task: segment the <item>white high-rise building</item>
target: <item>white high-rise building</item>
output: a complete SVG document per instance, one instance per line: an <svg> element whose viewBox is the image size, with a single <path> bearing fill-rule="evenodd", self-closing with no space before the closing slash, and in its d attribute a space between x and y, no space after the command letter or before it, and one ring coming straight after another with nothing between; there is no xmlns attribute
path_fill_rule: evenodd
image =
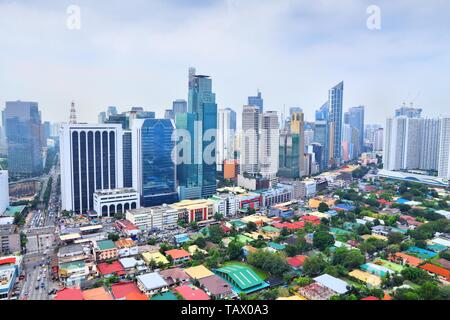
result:
<svg viewBox="0 0 450 320"><path fill-rule="evenodd" d="M217 147L216 154L217 162L216 160L218 170L222 170L222 166L225 160L230 160L234 159L235 146L234 145L236 130L236 112L229 108L223 109L218 109L218 118Z"/></svg>
<svg viewBox="0 0 450 320"><path fill-rule="evenodd" d="M260 129L259 157L260 167L260 172L263 177L270 178L275 178L277 174L279 165L279 123L278 116L276 111L268 111L261 114Z"/></svg>
<svg viewBox="0 0 450 320"><path fill-rule="evenodd" d="M258 174L259 170L258 162L259 146L260 109L255 106L244 106L242 116L242 130L240 148L240 173Z"/></svg>
<svg viewBox="0 0 450 320"><path fill-rule="evenodd" d="M383 149L384 130L383 128L377 128L373 133L373 150L376 151L382 151Z"/></svg>
<svg viewBox="0 0 450 320"><path fill-rule="evenodd" d="M121 124L62 124L60 131L60 149L62 209L79 213L89 211L94 209L94 192L98 190L109 190L123 187L123 159L122 128Z"/></svg>
<svg viewBox="0 0 450 320"><path fill-rule="evenodd" d="M420 150L421 146L422 126L422 118L408 118L406 122L405 148L405 153L404 153L402 169L420 169Z"/></svg>
<svg viewBox="0 0 450 320"><path fill-rule="evenodd" d="M395 118L388 118L386 122L385 134L384 145L385 143L383 160L384 164L384 169L389 170L401 170L403 167L403 163L405 150L407 119L406 117L399 117Z"/></svg>
<svg viewBox="0 0 450 320"><path fill-rule="evenodd" d="M450 179L450 122L450 118L442 118L440 121L440 139L439 143L438 162L438 177L443 178Z"/></svg>
<svg viewBox="0 0 450 320"><path fill-rule="evenodd" d="M424 170L438 170L439 141L440 129L440 119L423 119L422 124L420 155L420 168Z"/></svg>

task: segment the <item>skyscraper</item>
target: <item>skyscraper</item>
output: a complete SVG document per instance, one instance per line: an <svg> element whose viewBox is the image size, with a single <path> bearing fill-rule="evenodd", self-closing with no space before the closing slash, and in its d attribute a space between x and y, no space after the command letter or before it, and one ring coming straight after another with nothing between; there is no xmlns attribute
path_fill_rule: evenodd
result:
<svg viewBox="0 0 450 320"><path fill-rule="evenodd" d="M206 198L215 194L216 190L216 148L217 126L217 105L215 101L215 95L212 91L212 81L209 76L201 75L196 75L195 68L189 68L189 88L188 109L186 113L176 115L176 128L185 130L191 134L190 146L191 152L190 163L183 163L178 166L179 194L181 199L187 199Z"/></svg>
<svg viewBox="0 0 450 320"><path fill-rule="evenodd" d="M340 165L342 158L341 152L342 138L343 112L343 102L344 84L345 83L341 82L337 85L329 90L329 97L328 101L329 109L329 124L330 128L329 132L330 136L330 152L329 156L331 161L330 161L332 165Z"/></svg>
<svg viewBox="0 0 450 320"><path fill-rule="evenodd" d="M174 117L177 115L175 114L186 113L187 111L187 104L186 100L178 99L174 101L173 100L172 109Z"/></svg>
<svg viewBox="0 0 450 320"><path fill-rule="evenodd" d="M258 90L256 96L249 96L248 99L248 105L254 106L258 107L260 113L263 113L264 109L264 100L263 100L261 92Z"/></svg>
<svg viewBox="0 0 450 320"><path fill-rule="evenodd" d="M316 161L319 163L319 167L321 171L327 168L329 155L328 142L329 138L328 129L329 129L328 124L326 121L322 120L323 121L317 121L315 122L314 131L314 137L313 141L316 143L320 144L322 147L322 152L321 157L319 162L318 158Z"/></svg>
<svg viewBox="0 0 450 320"><path fill-rule="evenodd" d="M438 164L438 176L446 179L450 179L450 118L442 118L440 122L440 139L439 143Z"/></svg>
<svg viewBox="0 0 450 320"><path fill-rule="evenodd" d="M304 176L305 170L305 162L304 123L304 114L301 112L292 112L289 130L286 130L280 134L279 159L279 165L278 176L288 178L296 179Z"/></svg>
<svg viewBox="0 0 450 320"><path fill-rule="evenodd" d="M276 177L278 171L279 159L279 121L278 116L276 111L268 111L261 114L260 128L260 132L259 155L260 172L263 177L271 179Z"/></svg>
<svg viewBox="0 0 450 320"><path fill-rule="evenodd" d="M365 126L364 121L364 116L365 110L364 106L354 107L349 109L349 110L345 115L346 121L344 122L357 130L358 140L354 147L354 156L358 156L363 151L364 139L364 130Z"/></svg>
<svg viewBox="0 0 450 320"><path fill-rule="evenodd" d="M406 107L406 105L404 102L403 106L395 110L395 117L405 116L409 118L419 118L421 117L422 109L420 108L414 108L412 104L411 103L411 107Z"/></svg>
<svg viewBox="0 0 450 320"><path fill-rule="evenodd" d="M123 174L122 127L118 124L62 124L60 132L60 147L61 183L62 209L79 213L83 213L93 209L93 194L96 190L123 188Z"/></svg>
<svg viewBox="0 0 450 320"><path fill-rule="evenodd" d="M223 162L226 160L230 160L234 159L234 143L236 131L236 112L229 108L219 109L218 116L218 122L217 145L217 166L218 170L222 169Z"/></svg>
<svg viewBox="0 0 450 320"><path fill-rule="evenodd" d="M420 148L420 168L424 170L438 170L439 147L440 143L440 125L441 119L432 119L424 118L421 125Z"/></svg>
<svg viewBox="0 0 450 320"><path fill-rule="evenodd" d="M257 106L247 105L243 107L242 118L242 130L240 146L240 173L256 174L259 173L259 146L260 134L259 130L260 126L260 110Z"/></svg>
<svg viewBox="0 0 450 320"><path fill-rule="evenodd" d="M315 120L318 121L328 121L329 115L329 103L328 101L322 105L320 109L315 112Z"/></svg>
<svg viewBox="0 0 450 320"><path fill-rule="evenodd" d="M18 178L26 178L40 175L43 171L42 146L42 138L41 133L42 127L41 122L41 118L38 107L38 103L34 102L12 101L7 101L5 109L3 113L3 121L8 147L8 168L10 176Z"/></svg>
<svg viewBox="0 0 450 320"><path fill-rule="evenodd" d="M166 203L168 204L176 202L178 197L176 187L176 164L172 158L172 152L175 146L172 136L175 128L173 121L168 119L137 119L133 124L132 132L133 176L133 188L137 190L141 197L141 205L145 207L160 205Z"/></svg>

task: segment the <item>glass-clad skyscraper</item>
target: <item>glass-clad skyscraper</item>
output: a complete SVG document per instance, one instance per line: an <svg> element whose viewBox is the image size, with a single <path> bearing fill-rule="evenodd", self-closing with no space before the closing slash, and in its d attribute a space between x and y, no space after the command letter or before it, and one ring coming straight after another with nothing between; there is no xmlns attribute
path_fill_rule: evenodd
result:
<svg viewBox="0 0 450 320"><path fill-rule="evenodd" d="M7 101L5 109L3 113L3 124L5 128L5 132L8 146L8 166L9 173L12 177L25 178L36 176L41 174L43 170L42 147L41 130L42 132L41 117L38 108L38 103L34 102L14 101Z"/></svg>
<svg viewBox="0 0 450 320"><path fill-rule="evenodd" d="M332 165L340 165L342 160L342 143L343 111L343 102L344 84L345 83L341 82L337 85L329 90L329 98L328 102L329 106L329 123L330 145L329 154Z"/></svg>
<svg viewBox="0 0 450 320"><path fill-rule="evenodd" d="M248 99L248 105L255 106L259 108L260 113L263 113L264 105L264 100L263 100L261 92L258 90L256 96L249 96Z"/></svg>
<svg viewBox="0 0 450 320"><path fill-rule="evenodd" d="M181 199L189 199L206 198L215 194L216 190L216 147L217 125L217 105L215 101L215 95L212 91L212 81L210 77L202 75L196 75L194 67L189 69L189 85L188 112L183 114L176 114L176 128L188 132L190 136L189 147L190 152L189 159L178 165L179 194Z"/></svg>
<svg viewBox="0 0 450 320"><path fill-rule="evenodd" d="M132 133L133 165L133 188L139 192L141 197L141 205L145 207L161 205L165 203L170 204L176 202L178 198L176 187L176 164L172 158L172 152L175 146L175 142L172 138L173 132L175 128L172 120L168 119L138 119L133 122Z"/></svg>

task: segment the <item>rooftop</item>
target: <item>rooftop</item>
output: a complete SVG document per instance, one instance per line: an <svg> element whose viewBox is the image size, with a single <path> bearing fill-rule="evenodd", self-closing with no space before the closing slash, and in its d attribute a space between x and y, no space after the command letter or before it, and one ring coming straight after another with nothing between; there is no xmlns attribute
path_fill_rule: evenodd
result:
<svg viewBox="0 0 450 320"><path fill-rule="evenodd" d="M115 299L122 300L148 300L148 298L141 292L136 284L132 281L128 282L124 282L113 284L111 286L111 290L113 295ZM141 299L135 299L139 297L143 298Z"/></svg>
<svg viewBox="0 0 450 320"><path fill-rule="evenodd" d="M156 272L152 272L154 273L149 273L142 275L137 276L137 280L144 286L145 290L149 291L165 287L168 285L164 279Z"/></svg>
<svg viewBox="0 0 450 320"><path fill-rule="evenodd" d="M123 267L120 262L116 260L111 263L99 263L97 266L99 273L104 276L114 274L120 276L125 274L125 271Z"/></svg>
<svg viewBox="0 0 450 320"><path fill-rule="evenodd" d="M184 300L210 300L210 297L202 290L192 285L184 285L177 287L173 290L180 295L181 295Z"/></svg>
<svg viewBox="0 0 450 320"><path fill-rule="evenodd" d="M348 291L347 286L348 286L347 282L327 274L324 274L313 279L315 280L315 281L330 289L339 294L343 294L347 292Z"/></svg>
<svg viewBox="0 0 450 320"><path fill-rule="evenodd" d="M84 300L113 300L113 299L110 293L106 291L107 290L103 287L97 287L99 288L95 288L87 290L82 291L82 293Z"/></svg>
<svg viewBox="0 0 450 320"><path fill-rule="evenodd" d="M101 240L96 242L99 250L103 251L104 250L109 250L117 248L112 240Z"/></svg>
<svg viewBox="0 0 450 320"><path fill-rule="evenodd" d="M198 265L200 266L196 266L185 269L185 273L193 279L200 279L214 275L215 274L203 265Z"/></svg>

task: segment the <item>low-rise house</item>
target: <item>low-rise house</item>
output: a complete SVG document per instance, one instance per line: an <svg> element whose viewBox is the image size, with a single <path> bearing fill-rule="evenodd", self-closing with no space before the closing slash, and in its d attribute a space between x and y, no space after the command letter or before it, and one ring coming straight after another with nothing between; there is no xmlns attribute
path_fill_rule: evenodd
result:
<svg viewBox="0 0 450 320"><path fill-rule="evenodd" d="M122 277L126 274L125 270L122 265L119 261L116 260L110 263L103 262L98 264L97 267L98 272L102 277L106 277L106 278L114 276L121 277Z"/></svg>
<svg viewBox="0 0 450 320"><path fill-rule="evenodd" d="M139 228L129 221L127 220L119 220L115 222L115 226L118 231L123 235L127 237L136 237L141 231Z"/></svg>
<svg viewBox="0 0 450 320"><path fill-rule="evenodd" d="M149 273L142 275L140 275L136 277L138 286L141 291L148 296L152 295L158 292L163 292L168 290L168 285L166 281L156 272L152 272L154 273Z"/></svg>
<svg viewBox="0 0 450 320"><path fill-rule="evenodd" d="M303 268L304 263L307 259L308 257L304 255L298 255L296 256L287 258L287 262L293 269L297 270Z"/></svg>
<svg viewBox="0 0 450 320"><path fill-rule="evenodd" d="M118 255L120 257L126 257L136 255L138 254L138 247L135 242L132 239L128 238L126 239L121 239L115 242L115 246L117 247Z"/></svg>
<svg viewBox="0 0 450 320"><path fill-rule="evenodd" d="M183 300L193 301L198 300L210 300L210 298L203 290L198 288L193 285L181 285L183 286L176 287L174 290L175 293L181 296Z"/></svg>
<svg viewBox="0 0 450 320"><path fill-rule="evenodd" d="M170 263L166 257L158 251L154 251L156 252L146 252L142 253L143 260L144 260L147 265L149 265L153 263L157 265L166 265Z"/></svg>
<svg viewBox="0 0 450 320"><path fill-rule="evenodd" d="M427 263L419 267L424 270L425 270L431 274L435 275L442 281L450 282L450 270L428 263Z"/></svg>
<svg viewBox="0 0 450 320"><path fill-rule="evenodd" d="M208 255L208 252L205 250L200 248L196 245L192 245L188 247L188 252L192 255L193 255L197 252L198 252L204 255Z"/></svg>
<svg viewBox="0 0 450 320"><path fill-rule="evenodd" d="M197 280L214 275L215 274L203 265L198 265L200 266L191 267L184 270L187 275L191 278Z"/></svg>
<svg viewBox="0 0 450 320"><path fill-rule="evenodd" d="M110 293L106 291L104 287L97 287L99 288L95 288L87 290L82 291L83 299L84 300L113 300L113 299Z"/></svg>
<svg viewBox="0 0 450 320"><path fill-rule="evenodd" d="M118 258L118 251L113 241L111 240L102 240L96 242L95 251L96 260L99 261L109 260L113 260Z"/></svg>
<svg viewBox="0 0 450 320"><path fill-rule="evenodd" d="M138 285L131 281L129 282L122 282L114 284L111 285L111 290L113 297L114 295L115 300L148 300L148 297L140 291Z"/></svg>
<svg viewBox="0 0 450 320"><path fill-rule="evenodd" d="M77 288L63 288L63 289L57 292L54 298L54 300L80 300L84 300L83 294L81 289Z"/></svg>
<svg viewBox="0 0 450 320"><path fill-rule="evenodd" d="M391 255L390 260L394 262L396 262L402 265L406 265L404 264L411 266L416 267L423 263L423 260L411 255L401 252L394 253L396 254Z"/></svg>
<svg viewBox="0 0 450 320"><path fill-rule="evenodd" d="M361 270L355 269L349 273L349 277L350 276L360 281L365 283L369 288L378 288L381 284L381 278L378 276Z"/></svg>
<svg viewBox="0 0 450 320"><path fill-rule="evenodd" d="M174 264L178 264L182 263L191 259L191 257L190 253L183 249L173 249L165 252L166 257L167 256L170 256Z"/></svg>
<svg viewBox="0 0 450 320"><path fill-rule="evenodd" d="M216 299L225 299L230 298L236 295L232 289L231 285L220 277L216 275L212 275L199 279L200 286L205 290L207 294Z"/></svg>
<svg viewBox="0 0 450 320"><path fill-rule="evenodd" d="M124 269L126 273L126 274L133 275L138 273L139 274L144 272L147 271L147 266L146 266L144 261L143 260L139 260L134 257L125 257L118 260Z"/></svg>
<svg viewBox="0 0 450 320"><path fill-rule="evenodd" d="M332 290L320 284L320 283L315 282L311 284L304 287L300 287L298 290L299 294L303 297L309 300L328 300L333 296L337 294Z"/></svg>
<svg viewBox="0 0 450 320"><path fill-rule="evenodd" d="M190 280L190 278L186 272L183 269L179 268L169 268L171 269L167 269L159 271L159 273L164 279L169 286L178 285L184 284Z"/></svg>
<svg viewBox="0 0 450 320"><path fill-rule="evenodd" d="M349 291L348 290L348 283L340 279L327 274L324 274L313 279L315 281L323 286L324 286L333 291L337 294L344 294Z"/></svg>
<svg viewBox="0 0 450 320"><path fill-rule="evenodd" d="M69 287L74 286L85 280L89 274L89 268L83 260L79 260L77 261L67 262L59 265L59 279L61 283Z"/></svg>

